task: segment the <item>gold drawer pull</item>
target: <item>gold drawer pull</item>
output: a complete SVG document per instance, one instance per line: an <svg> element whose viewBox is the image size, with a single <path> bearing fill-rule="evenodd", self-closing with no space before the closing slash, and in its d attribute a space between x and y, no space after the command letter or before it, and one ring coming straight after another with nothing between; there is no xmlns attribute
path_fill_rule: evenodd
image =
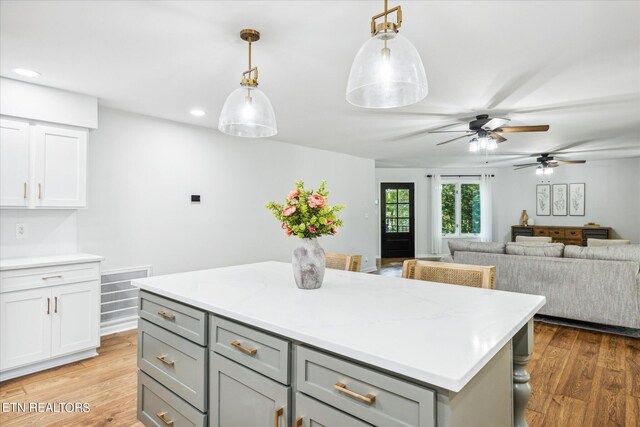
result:
<svg viewBox="0 0 640 427"><path fill-rule="evenodd" d="M294 423L294 427L301 427L303 423L303 417L300 417L296 419Z"/></svg>
<svg viewBox="0 0 640 427"><path fill-rule="evenodd" d="M175 361L166 360L166 355L165 355L156 356L156 358L164 364L168 366L172 366L173 367L175 363Z"/></svg>
<svg viewBox="0 0 640 427"><path fill-rule="evenodd" d="M366 404L370 405L375 402L376 396L372 394L369 394L365 396L350 390L348 390L346 384L339 382L334 385L334 387L337 391L345 394Z"/></svg>
<svg viewBox="0 0 640 427"><path fill-rule="evenodd" d="M168 320L175 320L175 315L166 313L165 311L159 311L158 314L159 315Z"/></svg>
<svg viewBox="0 0 640 427"><path fill-rule="evenodd" d="M52 275L54 276L50 276L42 277L42 280L47 280L59 278L57 279L63 279L63 276L61 275Z"/></svg>
<svg viewBox="0 0 640 427"><path fill-rule="evenodd" d="M274 416L275 422L274 420L274 425L275 427L279 427L279 420L283 413L283 407L278 408L280 409L275 410Z"/></svg>
<svg viewBox="0 0 640 427"><path fill-rule="evenodd" d="M174 424L174 420L169 420L165 418L167 412L165 411L163 412L156 413L156 416L166 425L170 426Z"/></svg>
<svg viewBox="0 0 640 427"><path fill-rule="evenodd" d="M245 353L246 354L253 356L257 353L257 349L250 349L245 347L237 340L234 341L230 344L235 348Z"/></svg>

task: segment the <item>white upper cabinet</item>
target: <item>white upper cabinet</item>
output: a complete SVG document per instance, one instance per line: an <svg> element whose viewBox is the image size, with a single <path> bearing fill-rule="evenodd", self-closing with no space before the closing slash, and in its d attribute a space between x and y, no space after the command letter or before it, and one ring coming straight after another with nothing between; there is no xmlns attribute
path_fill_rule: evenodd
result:
<svg viewBox="0 0 640 427"><path fill-rule="evenodd" d="M26 207L28 204L30 152L30 140L29 136L30 128L27 122L13 120L1 119L0 122L0 205L4 207Z"/></svg>
<svg viewBox="0 0 640 427"><path fill-rule="evenodd" d="M34 166L35 186L35 206L40 207L65 207L76 208L86 206L86 165L87 135L86 131L41 125L36 125L33 129L34 150L35 158Z"/></svg>
<svg viewBox="0 0 640 427"><path fill-rule="evenodd" d="M0 152L1 164L0 207L7 208L65 208L70 209L86 207L87 130L60 126L35 124L31 125L25 121L14 120L2 117L1 121Z"/></svg>

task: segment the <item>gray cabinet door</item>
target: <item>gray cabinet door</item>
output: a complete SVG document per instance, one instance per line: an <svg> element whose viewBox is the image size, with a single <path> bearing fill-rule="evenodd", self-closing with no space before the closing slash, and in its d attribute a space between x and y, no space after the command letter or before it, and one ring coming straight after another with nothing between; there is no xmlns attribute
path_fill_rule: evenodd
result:
<svg viewBox="0 0 640 427"><path fill-rule="evenodd" d="M210 357L210 427L284 427L289 425L288 421L290 417L289 405L290 399L290 388L282 385L237 363L211 352Z"/></svg>
<svg viewBox="0 0 640 427"><path fill-rule="evenodd" d="M304 395L300 393L296 393L296 411L294 427L371 427L371 425L331 407Z"/></svg>

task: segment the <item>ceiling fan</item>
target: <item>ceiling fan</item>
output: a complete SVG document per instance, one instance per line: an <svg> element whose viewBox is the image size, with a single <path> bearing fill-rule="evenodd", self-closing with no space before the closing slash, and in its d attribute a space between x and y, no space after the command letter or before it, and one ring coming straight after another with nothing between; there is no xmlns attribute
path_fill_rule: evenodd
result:
<svg viewBox="0 0 640 427"><path fill-rule="evenodd" d="M469 121L469 130L453 131L432 131L428 133L465 132L465 135L460 136L437 144L438 146L450 143L456 140L477 135L477 138L474 137L470 142L470 151L476 151L480 148L494 149L497 148L497 144L508 140L499 134L504 133L527 132L544 132L549 129L549 125L511 126L502 126L511 120L504 118L492 118L486 114L476 116L475 120Z"/></svg>
<svg viewBox="0 0 640 427"><path fill-rule="evenodd" d="M560 166L562 164L583 164L587 162L584 160L561 160L549 155L549 153L544 153L536 159L536 163L530 163L514 165L514 170L517 170L536 166L536 174L541 175L548 175L553 173L553 168Z"/></svg>

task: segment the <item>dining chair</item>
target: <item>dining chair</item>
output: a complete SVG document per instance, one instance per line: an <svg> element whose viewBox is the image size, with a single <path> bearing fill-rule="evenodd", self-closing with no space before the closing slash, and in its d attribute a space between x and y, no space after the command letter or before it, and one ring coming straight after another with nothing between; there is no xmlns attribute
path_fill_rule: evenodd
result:
<svg viewBox="0 0 640 427"><path fill-rule="evenodd" d="M325 256L326 260L325 264L327 268L335 269L358 272L361 270L362 257L361 255L343 254L329 252L325 252Z"/></svg>
<svg viewBox="0 0 640 427"><path fill-rule="evenodd" d="M403 264L402 277L412 279L467 286L472 287L491 289L495 289L495 278L496 270L495 266L484 266L461 264L426 261L414 260L405 260Z"/></svg>

